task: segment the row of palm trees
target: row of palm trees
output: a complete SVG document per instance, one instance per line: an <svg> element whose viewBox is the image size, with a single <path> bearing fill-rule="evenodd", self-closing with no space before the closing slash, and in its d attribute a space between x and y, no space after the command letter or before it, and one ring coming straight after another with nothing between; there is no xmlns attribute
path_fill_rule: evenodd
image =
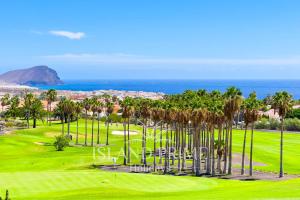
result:
<svg viewBox="0 0 300 200"><path fill-rule="evenodd" d="M43 105L40 99L31 93L26 92L23 97L16 96L10 97L9 93L5 95L1 98L2 114L6 117L8 117L17 118L17 117L25 119L27 122L27 126L29 129L30 124L29 122L31 118L33 121L33 128L36 128L38 119L43 119L43 117L46 113L43 108ZM4 111L4 107L8 107L8 108L5 113ZM21 99L23 103L21 105Z"/></svg>
<svg viewBox="0 0 300 200"><path fill-rule="evenodd" d="M100 145L100 122L101 114L105 113L106 119L106 145L109 145L109 132L110 116L113 112L115 103L119 101L122 113L124 132L124 165L132 164L130 148L130 123L134 122L142 126L141 159L141 164L145 166L149 165L146 154L153 153L153 170L157 172L157 158L159 155L159 165L164 161L163 173L169 173L177 160L177 171L182 172L188 170L189 159L191 159L191 170L198 176L202 174L209 174L213 176L217 174L232 174L232 154L233 126L235 117L242 113L245 124L245 128L241 166L241 174L245 174L245 158L247 135L248 128L251 127L250 144L250 152L249 175L253 175L253 153L254 123L259 119L259 112L264 106L264 101L258 100L255 92L251 93L248 98L244 99L240 90L234 87L229 87L225 93L217 91L208 92L204 90L193 91L188 90L181 94L171 95L167 95L164 99L158 100L154 100L143 98L133 98L127 97L121 101L115 97L111 97L107 95L100 97L87 98L80 102L75 102L66 98L61 98L55 109L52 111L52 103L57 100L57 94L55 90L50 90L42 94L42 98L47 99L47 121L52 122L48 119L52 112L60 117L62 126L62 134L65 134L65 121L67 124L67 136L70 136L70 122L75 119L77 121L76 136L76 144L78 144L79 126L78 119L83 115L85 119L84 145L88 146L88 118L92 119L91 146L94 146L95 122L95 118L97 121L97 139L96 144ZM293 100L291 95L286 92L278 92L267 101L280 114L281 128L280 151L280 177L283 177L283 126L285 115L292 107ZM24 95L24 102L22 106L22 115L26 120L29 128L29 119L32 118L34 122L33 128L36 126L36 119L42 118L44 114L41 101L29 92ZM10 97L7 95L0 99L2 107L10 105L7 112L16 117L19 103L19 97ZM148 129L153 130L153 151L147 152ZM157 133L159 133L159 143L157 140Z"/></svg>
<svg viewBox="0 0 300 200"><path fill-rule="evenodd" d="M124 164L130 164L130 149L129 124L131 118L139 118L143 127L142 136L142 140L141 165L147 165L146 155L147 127L153 129L153 170L157 171L157 162L156 157L159 156L159 162L162 163L162 151L165 150L164 157L164 173L170 172L170 163L174 165L174 160L177 159L177 172L187 171L187 157L192 158L192 165L191 169L196 175L209 174L213 176L217 174L232 174L232 152L233 128L234 118L240 113L242 113L245 121L245 130L243 144L241 175L245 174L245 156L248 126L251 126L249 175L253 176L253 153L254 123L259 119L259 111L265 106L261 100L258 100L255 92L251 93L248 98L243 99L241 91L235 87L231 87L223 94L218 91L213 91L209 93L204 90L194 91L188 90L181 94L167 96L161 100L154 100L139 98L132 98L128 97L123 100L121 104L123 111L122 117L124 118ZM286 114L292 107L292 96L286 92L277 92L272 98L271 105L279 113L281 122L280 157L280 177L283 177L283 122ZM162 131L160 131L159 148L157 150L157 131L159 125L164 132L164 148L162 145Z"/></svg>
<svg viewBox="0 0 300 200"><path fill-rule="evenodd" d="M87 146L88 144L88 120L90 117L92 121L91 134L91 146L94 146L95 142L94 140L95 122L95 118L97 121L97 139L96 144L100 145L100 124L101 114L105 112L106 120L106 145L109 145L109 136L108 138L109 133L110 115L112 114L114 107L114 99L109 96L101 97L95 97L91 98L86 98L81 102L75 102L69 99L62 98L57 105L54 112L60 116L62 127L62 134L66 133L65 132L64 127L65 120L67 123L67 136L70 136L70 124L71 120L75 117L76 123L76 139L75 143L79 145L79 118L84 112L85 124L84 141L84 145Z"/></svg>

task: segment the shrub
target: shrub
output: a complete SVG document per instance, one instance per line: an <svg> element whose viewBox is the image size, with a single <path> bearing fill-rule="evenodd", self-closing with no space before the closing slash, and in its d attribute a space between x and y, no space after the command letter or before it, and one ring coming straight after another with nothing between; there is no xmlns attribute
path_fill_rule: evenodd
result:
<svg viewBox="0 0 300 200"><path fill-rule="evenodd" d="M14 126L14 123L11 121L9 121L5 123L5 127L9 127L9 128Z"/></svg>
<svg viewBox="0 0 300 200"><path fill-rule="evenodd" d="M287 118L289 119L285 119L284 124L284 128L289 131L300 131L300 120L296 118L290 119L292 118Z"/></svg>
<svg viewBox="0 0 300 200"><path fill-rule="evenodd" d="M69 141L71 140L67 137L62 135L54 137L56 138L56 139L53 145L54 145L57 151L63 151L65 147L69 146Z"/></svg>
<svg viewBox="0 0 300 200"><path fill-rule="evenodd" d="M23 127L26 127L27 126L27 122L20 120L15 120L14 123L15 128L16 127L21 127L19 128Z"/></svg>
<svg viewBox="0 0 300 200"><path fill-rule="evenodd" d="M268 119L264 118L261 119L261 120L255 123L255 129L269 129L270 128L270 124Z"/></svg>
<svg viewBox="0 0 300 200"><path fill-rule="evenodd" d="M117 123L121 123L122 121L122 117L114 113L112 114L111 114L109 118L110 118L111 122Z"/></svg>
<svg viewBox="0 0 300 200"><path fill-rule="evenodd" d="M271 130L275 130L280 128L280 124L279 120L275 119L270 119L269 122L269 127Z"/></svg>
<svg viewBox="0 0 300 200"><path fill-rule="evenodd" d="M286 118L296 118L300 119L300 108L296 108L298 109L294 109L290 111L287 113Z"/></svg>

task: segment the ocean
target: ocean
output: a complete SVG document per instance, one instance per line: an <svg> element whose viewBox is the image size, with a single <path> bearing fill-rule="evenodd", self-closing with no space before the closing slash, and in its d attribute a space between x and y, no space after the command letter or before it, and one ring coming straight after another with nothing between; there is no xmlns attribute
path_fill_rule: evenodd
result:
<svg viewBox="0 0 300 200"><path fill-rule="evenodd" d="M300 99L300 80L64 80L64 84L55 86L37 86L38 88L43 89L49 89L51 88L59 90L85 91L102 90L107 90L111 89L116 90L139 91L156 92L161 92L167 94L173 94L180 93L188 89L192 90L205 89L209 91L215 90L219 90L223 92L230 86L234 86L238 88L243 92L243 96L247 97L252 91L256 91L259 98L264 98L265 96L274 94L277 91L281 91L285 90L291 93L295 99Z"/></svg>

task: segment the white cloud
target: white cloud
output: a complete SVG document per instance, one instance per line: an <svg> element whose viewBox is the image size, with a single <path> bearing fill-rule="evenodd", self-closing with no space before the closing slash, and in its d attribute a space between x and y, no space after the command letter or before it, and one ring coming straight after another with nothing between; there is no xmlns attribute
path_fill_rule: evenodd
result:
<svg viewBox="0 0 300 200"><path fill-rule="evenodd" d="M254 59L221 59L217 58L213 59L209 58L168 58L150 57L119 53L113 54L90 54L86 53L82 54L74 54L70 53L68 54L43 56L46 60L68 63L94 64L160 64L183 65L234 65L238 66L245 65L270 65L274 66L291 65L300 65L300 57L288 58L276 58Z"/></svg>
<svg viewBox="0 0 300 200"><path fill-rule="evenodd" d="M81 38L85 37L85 33L83 32L73 32L61 30L52 30L48 32L51 34L57 36L65 37L69 39L76 40L83 39Z"/></svg>

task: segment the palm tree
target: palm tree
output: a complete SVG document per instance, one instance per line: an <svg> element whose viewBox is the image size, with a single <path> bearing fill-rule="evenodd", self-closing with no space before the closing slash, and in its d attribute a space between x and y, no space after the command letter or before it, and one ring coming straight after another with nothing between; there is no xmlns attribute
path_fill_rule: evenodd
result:
<svg viewBox="0 0 300 200"><path fill-rule="evenodd" d="M31 105L30 110L31 116L33 120L33 128L36 128L36 125L37 119L42 119L44 112L43 106L42 103L38 98L34 98Z"/></svg>
<svg viewBox="0 0 300 200"><path fill-rule="evenodd" d="M141 161L144 166L148 165L147 164L146 149L147 151L147 126L148 120L150 116L151 112L150 111L151 100L149 99L139 99L138 101L137 99L136 105L137 103L140 110L140 114L143 119L143 127L142 144L142 157Z"/></svg>
<svg viewBox="0 0 300 200"><path fill-rule="evenodd" d="M245 171L245 151L246 147L247 133L249 123L251 123L251 116L250 112L251 106L250 100L248 97L244 102L242 106L243 107L244 115L245 130L244 135L243 143L242 158L241 171L241 175L244 175Z"/></svg>
<svg viewBox="0 0 300 200"><path fill-rule="evenodd" d="M49 120L49 111L51 114L52 108L51 109L52 102L56 101L57 97L57 93L56 90L52 89L50 89L46 92L47 108L47 124ZM50 126L51 124L51 119L50 121Z"/></svg>
<svg viewBox="0 0 300 200"><path fill-rule="evenodd" d="M159 122L160 118L160 114L161 110L160 108L160 104L159 100L157 100L153 102L151 109L151 117L154 122L154 148L153 152L154 160L153 159L154 173L156 170L156 142L157 144L156 137L157 123Z"/></svg>
<svg viewBox="0 0 300 200"><path fill-rule="evenodd" d="M61 122L62 127L61 132L62 130L62 135L64 135L64 126L65 120L64 122L65 116L65 103L66 99L65 98L61 98L54 111L57 115L59 115Z"/></svg>
<svg viewBox="0 0 300 200"><path fill-rule="evenodd" d="M14 118L14 119L21 113L19 112L20 110L19 108L20 100L18 96L13 96L10 100L10 104L9 108L7 112L9 116Z"/></svg>
<svg viewBox="0 0 300 200"><path fill-rule="evenodd" d="M274 111L277 110L280 117L281 125L280 148L280 169L279 176L280 178L283 177L283 138L284 120L286 115L288 111L290 111L292 108L292 95L285 91L281 92L276 92L272 99L272 106L274 109Z"/></svg>
<svg viewBox="0 0 300 200"><path fill-rule="evenodd" d="M103 110L103 103L101 102L99 102L97 109L97 121L98 125L97 132L97 144L100 144L100 117Z"/></svg>
<svg viewBox="0 0 300 200"><path fill-rule="evenodd" d="M261 106L261 101L257 100L256 94L255 92L251 94L250 95L251 103L252 107L251 112L251 122L252 124L251 129L251 133L250 150L250 160L249 175L252 176L253 172L253 145L254 129L254 125L257 120L259 115L258 112Z"/></svg>
<svg viewBox="0 0 300 200"><path fill-rule="evenodd" d="M95 97L94 96L91 100L91 104L92 118L92 133L91 146L95 145L94 144L94 117L96 113L98 110L99 103L97 98Z"/></svg>
<svg viewBox="0 0 300 200"><path fill-rule="evenodd" d="M82 103L83 103L83 106L85 110L85 140L84 145L87 146L87 125L88 113L91 107L91 100L89 98L85 98Z"/></svg>
<svg viewBox="0 0 300 200"><path fill-rule="evenodd" d="M107 123L106 140L106 145L109 145L109 139L108 141L109 137L109 133L110 119L110 115L111 115L113 111L114 105L111 101L107 100L106 103L106 109L107 119L106 123Z"/></svg>
<svg viewBox="0 0 300 200"><path fill-rule="evenodd" d="M79 115L81 114L82 110L82 104L80 102L76 102L75 105L74 110L76 114L76 144L78 144L78 140L79 128Z"/></svg>
<svg viewBox="0 0 300 200"><path fill-rule="evenodd" d="M244 167L245 163L245 150L247 135L247 129L250 122L252 124L251 128L251 132L250 151L250 166L249 173L251 177L253 173L253 145L254 129L254 125L258 118L258 110L259 110L261 106L261 102L258 100L255 92L252 92L249 96L244 102L242 108L243 106L244 113L245 129L243 145L242 162L241 174L243 175L245 171Z"/></svg>
<svg viewBox="0 0 300 200"><path fill-rule="evenodd" d="M123 108L122 116L124 120L123 124L124 130L124 165L126 165L128 163L130 163L130 117L134 114L133 99L130 97L126 97L122 102L122 110ZM126 118L127 120L127 140L126 137ZM128 144L126 148L126 139ZM127 152L129 153L126 153ZM126 155L127 154L129 155Z"/></svg>
<svg viewBox="0 0 300 200"><path fill-rule="evenodd" d="M2 113L4 111L4 107L8 105L9 105L10 95L9 94L5 94L1 99L1 101Z"/></svg>
<svg viewBox="0 0 300 200"><path fill-rule="evenodd" d="M67 128L68 126L67 131L67 135L70 136L70 126L71 116L74 112L75 106L74 102L68 99L64 101L64 113L66 113L67 117L67 123L68 125Z"/></svg>
<svg viewBox="0 0 300 200"><path fill-rule="evenodd" d="M228 123L226 138L226 143L228 144L224 147L226 148L225 153L225 162L226 164L227 160L227 150L229 150L228 152L229 156L228 169L228 174L231 174L232 172L232 127L235 114L238 112L242 103L242 94L240 90L234 87L229 87L224 95L226 99L226 101L224 111L225 116L227 117ZM226 168L226 165L225 163L223 167ZM228 138L229 140L229 145L228 142ZM223 170L225 171L227 169Z"/></svg>
<svg viewBox="0 0 300 200"><path fill-rule="evenodd" d="M31 113L30 113L33 100L34 100L34 97L32 93L27 93L27 91L24 97L24 103L23 107L25 115L25 119L27 120L27 128L29 128L29 121Z"/></svg>

